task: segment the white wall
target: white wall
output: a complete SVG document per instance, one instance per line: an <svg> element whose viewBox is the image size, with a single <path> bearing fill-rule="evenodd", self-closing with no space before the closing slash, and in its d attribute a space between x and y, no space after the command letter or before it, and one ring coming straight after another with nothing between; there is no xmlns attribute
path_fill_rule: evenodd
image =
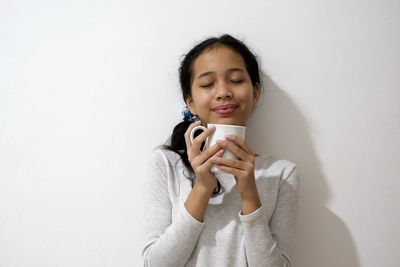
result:
<svg viewBox="0 0 400 267"><path fill-rule="evenodd" d="M293 1L164 1L81 0L57 1L1 1L0 5L0 266L140 266L140 213L143 166L151 149L167 139L174 125L180 120L181 100L177 78L179 59L193 44L208 36L227 32L246 41L262 59L265 92L262 103L251 122L248 141L258 153L267 153L291 160L298 164L302 181L301 204L294 262L299 267L322 266L398 266L399 228L400 177L397 168L400 161L400 110L398 102L400 79L400 1L323 1L319 0Z"/></svg>

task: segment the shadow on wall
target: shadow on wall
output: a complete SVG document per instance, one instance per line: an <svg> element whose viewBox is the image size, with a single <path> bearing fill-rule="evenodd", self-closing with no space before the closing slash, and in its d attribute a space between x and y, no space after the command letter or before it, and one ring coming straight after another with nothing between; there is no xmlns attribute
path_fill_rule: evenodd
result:
<svg viewBox="0 0 400 267"><path fill-rule="evenodd" d="M300 191L300 204L298 220L296 241L292 255L294 266L299 267L307 267L322 266L326 267L349 266L360 266L354 242L348 229L342 220L325 206L330 196L329 188L327 187L326 180L322 171L318 157L314 149L310 133L310 129L305 117L302 116L301 111L295 104L267 75L263 74L264 91L258 107L249 124L247 139L257 154L268 154L295 162L297 166L301 184Z"/></svg>

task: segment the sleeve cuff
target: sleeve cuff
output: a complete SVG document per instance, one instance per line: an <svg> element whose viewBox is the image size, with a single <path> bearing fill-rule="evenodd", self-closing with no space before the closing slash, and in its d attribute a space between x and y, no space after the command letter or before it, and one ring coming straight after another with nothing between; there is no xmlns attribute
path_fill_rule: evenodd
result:
<svg viewBox="0 0 400 267"><path fill-rule="evenodd" d="M241 222L244 223L249 223L254 221L261 216L263 210L263 206L261 205L258 209L251 213L246 215L241 215L242 211L239 212L239 217Z"/></svg>
<svg viewBox="0 0 400 267"><path fill-rule="evenodd" d="M180 208L183 219L192 225L196 227L200 227L202 228L204 224L204 222L201 222L196 219L189 213L184 205L184 203L181 203L180 206Z"/></svg>

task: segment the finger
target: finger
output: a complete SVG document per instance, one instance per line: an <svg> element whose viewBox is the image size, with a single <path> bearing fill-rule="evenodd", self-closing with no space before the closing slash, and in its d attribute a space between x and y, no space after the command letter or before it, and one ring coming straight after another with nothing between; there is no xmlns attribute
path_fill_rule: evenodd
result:
<svg viewBox="0 0 400 267"><path fill-rule="evenodd" d="M214 160L215 158L219 158L223 156L224 150L220 149L222 150L216 151L218 152L213 155L213 156L206 160L205 164L204 162L204 167L208 169L209 171L214 164L215 164Z"/></svg>
<svg viewBox="0 0 400 267"><path fill-rule="evenodd" d="M218 144L214 144L214 145L206 149L197 156L193 163L194 164L201 165L209 159L214 156L216 156L217 153L221 153L220 151L224 152ZM218 156L222 156L222 154L221 155Z"/></svg>
<svg viewBox="0 0 400 267"><path fill-rule="evenodd" d="M220 158L214 158L213 161L218 165L222 165L233 168L241 170L245 170L249 168L249 164L243 161L236 160L234 159L230 159L222 157L218 157Z"/></svg>
<svg viewBox="0 0 400 267"><path fill-rule="evenodd" d="M241 155L237 155L241 160L246 161L253 163L255 162L255 159L256 155L250 148L246 142L241 138L237 136L231 135L230 135L226 137L226 140L230 141L230 143L234 143L241 151L244 151L244 153L239 152L239 150L235 150Z"/></svg>
<svg viewBox="0 0 400 267"><path fill-rule="evenodd" d="M199 120L197 121L196 121L190 124L184 135L186 145L188 150L191 146L192 145L190 139L190 134L193 128L200 125L201 123L201 121Z"/></svg>
<svg viewBox="0 0 400 267"><path fill-rule="evenodd" d="M196 151L200 151L200 150L202 143L206 141L207 137L208 137L212 134L213 134L215 130L215 126L211 126L213 127L208 128L205 130L199 135L195 138L193 139L192 148L192 149Z"/></svg>
<svg viewBox="0 0 400 267"><path fill-rule="evenodd" d="M231 152L237 157L241 160L245 160L248 159L248 153L240 148L239 146L232 142L227 140L220 140L216 142L222 147L222 148Z"/></svg>
<svg viewBox="0 0 400 267"><path fill-rule="evenodd" d="M235 178L236 182L238 182L237 177L241 177L245 175L245 171L241 170L226 166L222 165L217 165L217 168L222 171L233 175Z"/></svg>
<svg viewBox="0 0 400 267"><path fill-rule="evenodd" d="M229 135L225 137L227 138L226 139L232 142L233 142L243 150L249 154L251 155L255 155L255 153L253 152L245 141L245 140L237 136L233 135Z"/></svg>

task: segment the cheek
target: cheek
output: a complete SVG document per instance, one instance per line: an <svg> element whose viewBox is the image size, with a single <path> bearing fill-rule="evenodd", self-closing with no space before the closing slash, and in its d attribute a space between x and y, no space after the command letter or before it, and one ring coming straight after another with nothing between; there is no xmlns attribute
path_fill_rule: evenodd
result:
<svg viewBox="0 0 400 267"><path fill-rule="evenodd" d="M245 103L249 105L252 105L254 97L253 95L253 91L249 90L245 90L241 92L238 92L235 97L243 103Z"/></svg>
<svg viewBox="0 0 400 267"><path fill-rule="evenodd" d="M199 92L193 95L193 100L197 107L202 107L207 106L212 98L210 95L211 94L201 93Z"/></svg>

